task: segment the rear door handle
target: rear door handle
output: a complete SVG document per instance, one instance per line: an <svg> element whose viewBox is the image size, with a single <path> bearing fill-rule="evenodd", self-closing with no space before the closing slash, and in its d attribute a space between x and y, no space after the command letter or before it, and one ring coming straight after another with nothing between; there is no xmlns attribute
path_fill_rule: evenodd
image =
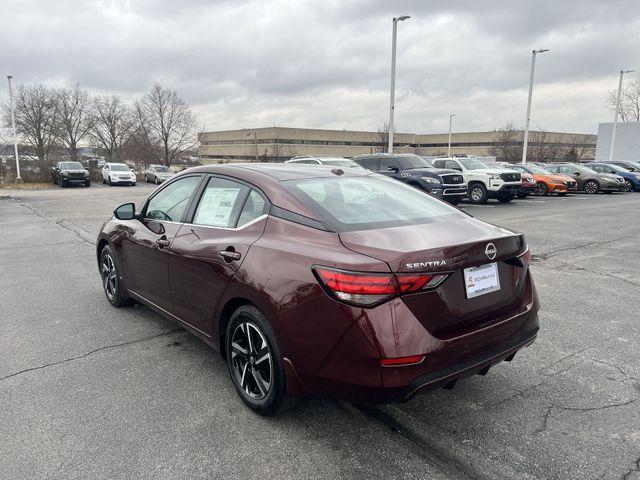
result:
<svg viewBox="0 0 640 480"><path fill-rule="evenodd" d="M224 250L219 252L219 255L223 257L227 263L228 262L240 260L241 256L241 254L240 253L235 251Z"/></svg>
<svg viewBox="0 0 640 480"><path fill-rule="evenodd" d="M165 238L160 238L156 240L156 242L161 249L169 246L171 242Z"/></svg>

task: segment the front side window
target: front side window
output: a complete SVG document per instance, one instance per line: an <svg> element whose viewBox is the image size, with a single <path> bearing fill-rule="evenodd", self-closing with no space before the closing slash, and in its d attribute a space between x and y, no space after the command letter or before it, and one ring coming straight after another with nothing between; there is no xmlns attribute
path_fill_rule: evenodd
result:
<svg viewBox="0 0 640 480"><path fill-rule="evenodd" d="M461 170L461 168L459 164L456 161L452 160L448 160L444 162L444 168L457 170Z"/></svg>
<svg viewBox="0 0 640 480"><path fill-rule="evenodd" d="M453 208L412 187L380 175L362 177L352 177L324 178L284 181L285 187L304 203L317 212L324 220L338 231L362 230L427 223L456 217L464 218L464 214Z"/></svg>
<svg viewBox="0 0 640 480"><path fill-rule="evenodd" d="M394 167L400 169L401 167L397 159L391 158L382 158L380 164L380 171L388 171L390 167Z"/></svg>
<svg viewBox="0 0 640 480"><path fill-rule="evenodd" d="M166 221L180 222L187 207L190 199L201 179L201 176L189 176L175 181L168 185L151 198L147 205L145 217L150 219Z"/></svg>
<svg viewBox="0 0 640 480"><path fill-rule="evenodd" d="M380 159L378 158L366 158L359 161L360 166L361 165L366 169L373 171L379 171L380 169Z"/></svg>
<svg viewBox="0 0 640 480"><path fill-rule="evenodd" d="M229 228L235 227L239 212L250 188L236 182L216 177L212 177L209 181L203 193L197 208L193 222L194 224L207 226Z"/></svg>

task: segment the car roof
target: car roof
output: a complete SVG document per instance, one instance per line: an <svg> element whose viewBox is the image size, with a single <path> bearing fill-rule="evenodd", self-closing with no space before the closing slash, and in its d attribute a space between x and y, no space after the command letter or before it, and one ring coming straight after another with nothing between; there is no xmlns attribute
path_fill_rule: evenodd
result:
<svg viewBox="0 0 640 480"><path fill-rule="evenodd" d="M232 163L228 164L212 164L189 168L171 178L177 179L185 175L196 173L207 173L228 176L250 183L260 189L269 199L275 205L282 208L317 220L322 221L318 214L302 203L288 190L282 187L281 181L323 178L376 176L376 173L364 170L331 166L291 163Z"/></svg>

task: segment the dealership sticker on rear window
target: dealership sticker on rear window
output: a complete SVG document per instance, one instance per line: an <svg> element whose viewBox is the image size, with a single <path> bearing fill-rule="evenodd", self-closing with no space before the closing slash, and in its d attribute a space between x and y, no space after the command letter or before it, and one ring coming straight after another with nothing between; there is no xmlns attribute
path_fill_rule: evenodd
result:
<svg viewBox="0 0 640 480"><path fill-rule="evenodd" d="M467 298L473 298L492 292L500 290L500 284L498 272L497 263L493 263L480 266L468 268L463 270Z"/></svg>

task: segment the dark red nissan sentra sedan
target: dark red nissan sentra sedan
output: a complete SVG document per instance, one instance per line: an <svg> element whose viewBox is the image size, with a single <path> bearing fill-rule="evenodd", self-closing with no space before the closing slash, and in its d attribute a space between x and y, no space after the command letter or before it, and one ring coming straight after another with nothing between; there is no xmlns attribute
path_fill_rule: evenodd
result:
<svg viewBox="0 0 640 480"><path fill-rule="evenodd" d="M138 213L132 203L118 207L99 235L97 245L98 262L107 299L116 308L137 301L178 322L223 353L238 394L249 407L264 415L276 412L285 398L313 394L364 402L405 401L426 388L451 388L460 377L486 373L495 363L512 360L516 352L534 341L538 328L538 300L528 267L531 255L522 235L478 220L418 190L380 175L355 169L291 164L236 164L190 168L165 183L152 194Z"/></svg>

